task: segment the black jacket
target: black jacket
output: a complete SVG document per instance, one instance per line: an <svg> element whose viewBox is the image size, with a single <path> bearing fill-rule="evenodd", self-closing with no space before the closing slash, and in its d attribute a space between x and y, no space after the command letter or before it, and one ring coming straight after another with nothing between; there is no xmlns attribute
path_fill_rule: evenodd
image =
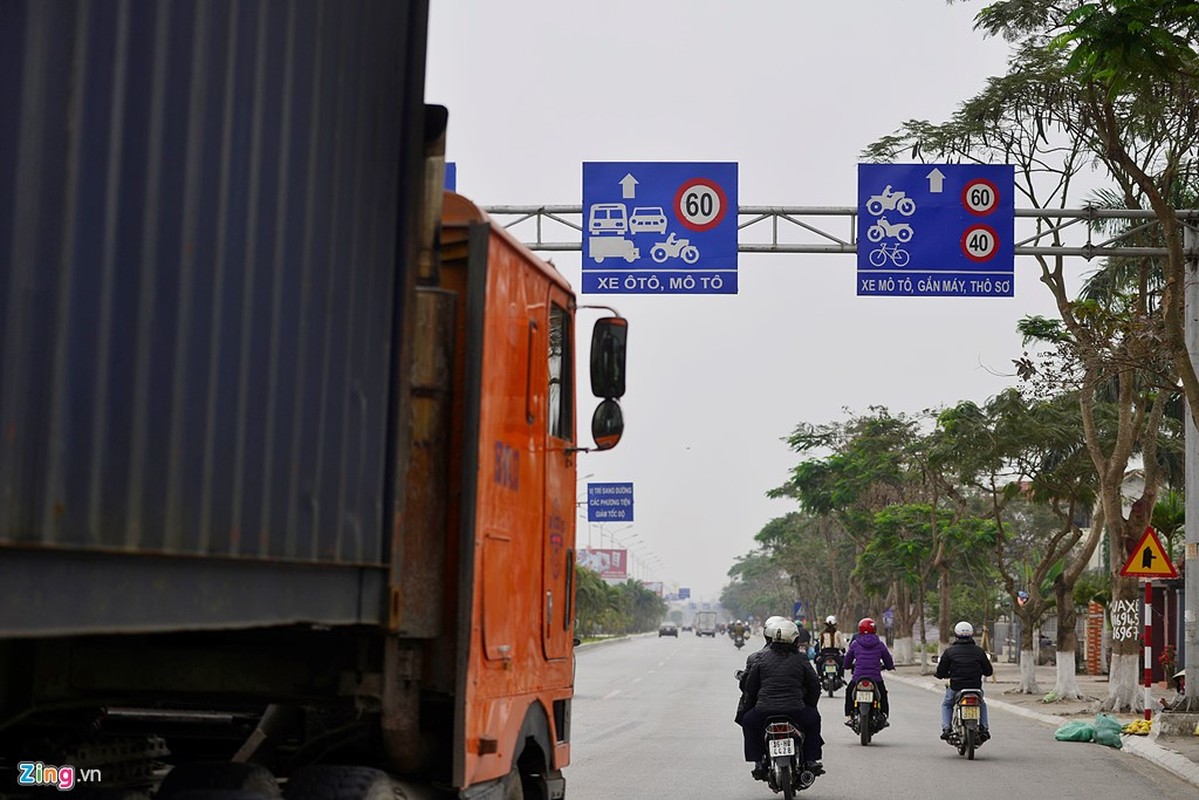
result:
<svg viewBox="0 0 1199 800"><path fill-rule="evenodd" d="M937 678L943 679L948 678L951 689L958 690L966 688L982 689L982 677L993 675L993 667L984 650L976 644L972 638L959 638L944 651L939 660L935 674Z"/></svg>
<svg viewBox="0 0 1199 800"><path fill-rule="evenodd" d="M815 708L820 697L821 689L819 679L805 654L786 644L771 644L761 652L750 667L745 683L746 708L758 707L769 710L786 710L802 706Z"/></svg>

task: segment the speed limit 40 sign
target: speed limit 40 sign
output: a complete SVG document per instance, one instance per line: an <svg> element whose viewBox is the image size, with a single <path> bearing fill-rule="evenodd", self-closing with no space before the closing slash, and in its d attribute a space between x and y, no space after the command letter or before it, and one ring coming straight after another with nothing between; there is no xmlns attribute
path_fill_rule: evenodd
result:
<svg viewBox="0 0 1199 800"><path fill-rule="evenodd" d="M1011 165L861 164L859 170L857 295L864 296L927 296L1006 297L1014 296L1014 169Z"/></svg>
<svg viewBox="0 0 1199 800"><path fill-rule="evenodd" d="M583 293L687 294L735 294L737 290L737 164L732 162L587 162L583 164Z"/></svg>

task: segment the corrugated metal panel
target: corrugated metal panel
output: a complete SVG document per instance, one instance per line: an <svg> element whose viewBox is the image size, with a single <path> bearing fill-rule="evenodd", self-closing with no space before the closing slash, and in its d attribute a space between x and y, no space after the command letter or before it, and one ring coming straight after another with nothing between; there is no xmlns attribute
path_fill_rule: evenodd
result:
<svg viewBox="0 0 1199 800"><path fill-rule="evenodd" d="M367 563L381 561L397 254L410 249L397 237L410 224L399 188L424 101L410 87L423 84L425 2L331 0L327 2L1 1L0 6L0 544L285 557Z"/></svg>

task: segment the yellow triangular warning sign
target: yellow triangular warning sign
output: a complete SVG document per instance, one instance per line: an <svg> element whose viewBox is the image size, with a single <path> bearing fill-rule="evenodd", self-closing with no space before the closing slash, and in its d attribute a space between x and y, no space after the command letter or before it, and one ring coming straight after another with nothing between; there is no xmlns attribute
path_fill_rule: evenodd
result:
<svg viewBox="0 0 1199 800"><path fill-rule="evenodd" d="M1154 578L1178 578L1178 572L1160 543L1153 528L1147 527L1144 534L1121 571L1121 575L1127 577Z"/></svg>

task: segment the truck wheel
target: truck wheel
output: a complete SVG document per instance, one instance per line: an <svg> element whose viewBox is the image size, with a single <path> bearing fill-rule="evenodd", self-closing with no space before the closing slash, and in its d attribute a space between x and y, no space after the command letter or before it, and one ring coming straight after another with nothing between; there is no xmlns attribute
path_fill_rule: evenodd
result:
<svg viewBox="0 0 1199 800"><path fill-rule="evenodd" d="M367 767L328 765L315 765L299 769L288 781L284 795L287 800L394 800L405 795L388 774L381 770Z"/></svg>
<svg viewBox="0 0 1199 800"><path fill-rule="evenodd" d="M522 777L518 768L514 767L505 780L506 784L505 791L503 796L504 800L524 800L525 796L522 781Z"/></svg>
<svg viewBox="0 0 1199 800"><path fill-rule="evenodd" d="M197 800L200 793L233 793L255 797L277 798L282 797L278 784L273 774L263 766L256 764L228 762L198 762L182 764L172 769L164 779L156 797L162 800L172 800L186 795Z"/></svg>

